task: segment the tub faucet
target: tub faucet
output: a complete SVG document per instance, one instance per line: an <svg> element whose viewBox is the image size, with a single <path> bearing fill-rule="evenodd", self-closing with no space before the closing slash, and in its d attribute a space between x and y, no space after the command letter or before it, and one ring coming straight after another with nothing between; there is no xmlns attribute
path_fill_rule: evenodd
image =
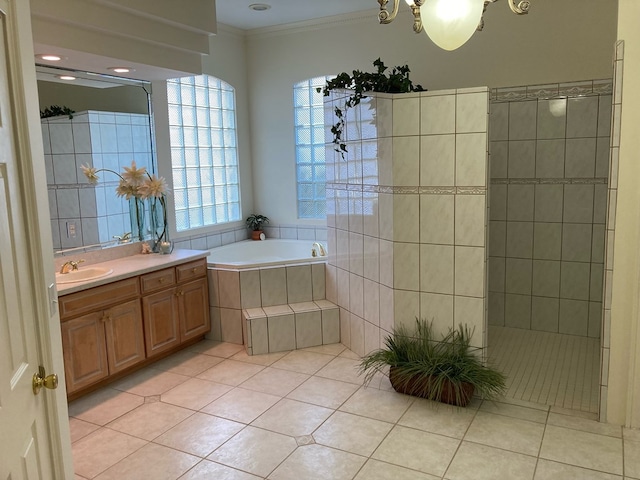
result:
<svg viewBox="0 0 640 480"><path fill-rule="evenodd" d="M84 259L81 259L77 261L68 261L63 264L60 270L61 275L62 274L66 274L70 272L68 271L74 270L78 270L78 264L84 262Z"/></svg>
<svg viewBox="0 0 640 480"><path fill-rule="evenodd" d="M323 245L319 242L315 242L312 246L312 256L315 257L319 255L320 256L326 256L327 254L325 249Z"/></svg>

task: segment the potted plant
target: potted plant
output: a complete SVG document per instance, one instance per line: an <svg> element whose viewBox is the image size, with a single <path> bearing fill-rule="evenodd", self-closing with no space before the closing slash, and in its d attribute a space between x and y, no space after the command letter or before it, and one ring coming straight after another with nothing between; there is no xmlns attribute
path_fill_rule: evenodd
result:
<svg viewBox="0 0 640 480"><path fill-rule="evenodd" d="M252 240L261 240L263 226L269 223L269 218L263 215L251 214L246 220L246 224L248 228L252 231Z"/></svg>
<svg viewBox="0 0 640 480"><path fill-rule="evenodd" d="M379 58L372 63L377 70L372 73L353 70L351 74L344 72L339 74L331 80L327 81L325 87L317 87L317 92L323 92L324 96L329 96L332 90L351 90L342 108L336 106L334 110L337 120L331 128L335 148L344 158L344 154L347 150L343 134L345 126L347 110L359 104L361 100L369 92L396 93L406 93L416 91L426 91L421 85L414 85L409 76L410 70L408 65L393 67L390 74L385 73L387 68Z"/></svg>
<svg viewBox="0 0 640 480"><path fill-rule="evenodd" d="M470 346L473 331L466 326L461 325L456 329L450 329L448 333L438 340L434 338L432 323L417 319L415 331L410 331L403 325L395 328L392 334L385 339L386 348L375 351L362 358L359 371L365 375L365 384L368 384L377 372L388 373L391 384L396 391L407 394L458 406L466 406L476 391L480 397L492 399L503 394L505 390L505 376L500 372L483 364L478 355L478 349Z"/></svg>

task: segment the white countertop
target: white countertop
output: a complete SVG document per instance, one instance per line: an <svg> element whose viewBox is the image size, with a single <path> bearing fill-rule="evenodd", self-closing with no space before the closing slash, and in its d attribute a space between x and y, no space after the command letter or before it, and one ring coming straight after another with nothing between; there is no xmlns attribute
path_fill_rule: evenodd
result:
<svg viewBox="0 0 640 480"><path fill-rule="evenodd" d="M102 267L114 270L110 275L96 279L79 282L60 284L56 284L58 295L60 296L84 290L116 281L169 267L178 264L207 257L210 251L176 249L172 253L167 255L155 254L137 254L90 265L93 267ZM78 269L83 269L81 265Z"/></svg>

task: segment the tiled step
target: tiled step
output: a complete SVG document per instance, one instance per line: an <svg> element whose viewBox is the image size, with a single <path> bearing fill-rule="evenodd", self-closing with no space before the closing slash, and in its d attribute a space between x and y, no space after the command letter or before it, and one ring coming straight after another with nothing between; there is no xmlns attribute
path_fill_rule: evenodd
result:
<svg viewBox="0 0 640 480"><path fill-rule="evenodd" d="M298 349L326 344L338 343L340 339L339 307L328 300L316 300L316 301L278 305L265 307L244 309L242 313L244 340L245 347L249 355L278 352Z"/></svg>

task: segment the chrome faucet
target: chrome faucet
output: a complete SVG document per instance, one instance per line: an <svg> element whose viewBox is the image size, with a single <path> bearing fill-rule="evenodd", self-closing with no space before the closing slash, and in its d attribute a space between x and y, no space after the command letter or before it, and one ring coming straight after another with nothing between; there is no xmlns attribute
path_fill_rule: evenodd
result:
<svg viewBox="0 0 640 480"><path fill-rule="evenodd" d="M323 245L319 242L314 242L312 246L312 255L313 257L320 256L325 256L328 254L327 253Z"/></svg>
<svg viewBox="0 0 640 480"><path fill-rule="evenodd" d="M79 259L81 260L73 261L68 261L63 264L60 270L61 275L62 274L68 274L70 270L77 271L78 269L78 265L86 260L82 259Z"/></svg>

